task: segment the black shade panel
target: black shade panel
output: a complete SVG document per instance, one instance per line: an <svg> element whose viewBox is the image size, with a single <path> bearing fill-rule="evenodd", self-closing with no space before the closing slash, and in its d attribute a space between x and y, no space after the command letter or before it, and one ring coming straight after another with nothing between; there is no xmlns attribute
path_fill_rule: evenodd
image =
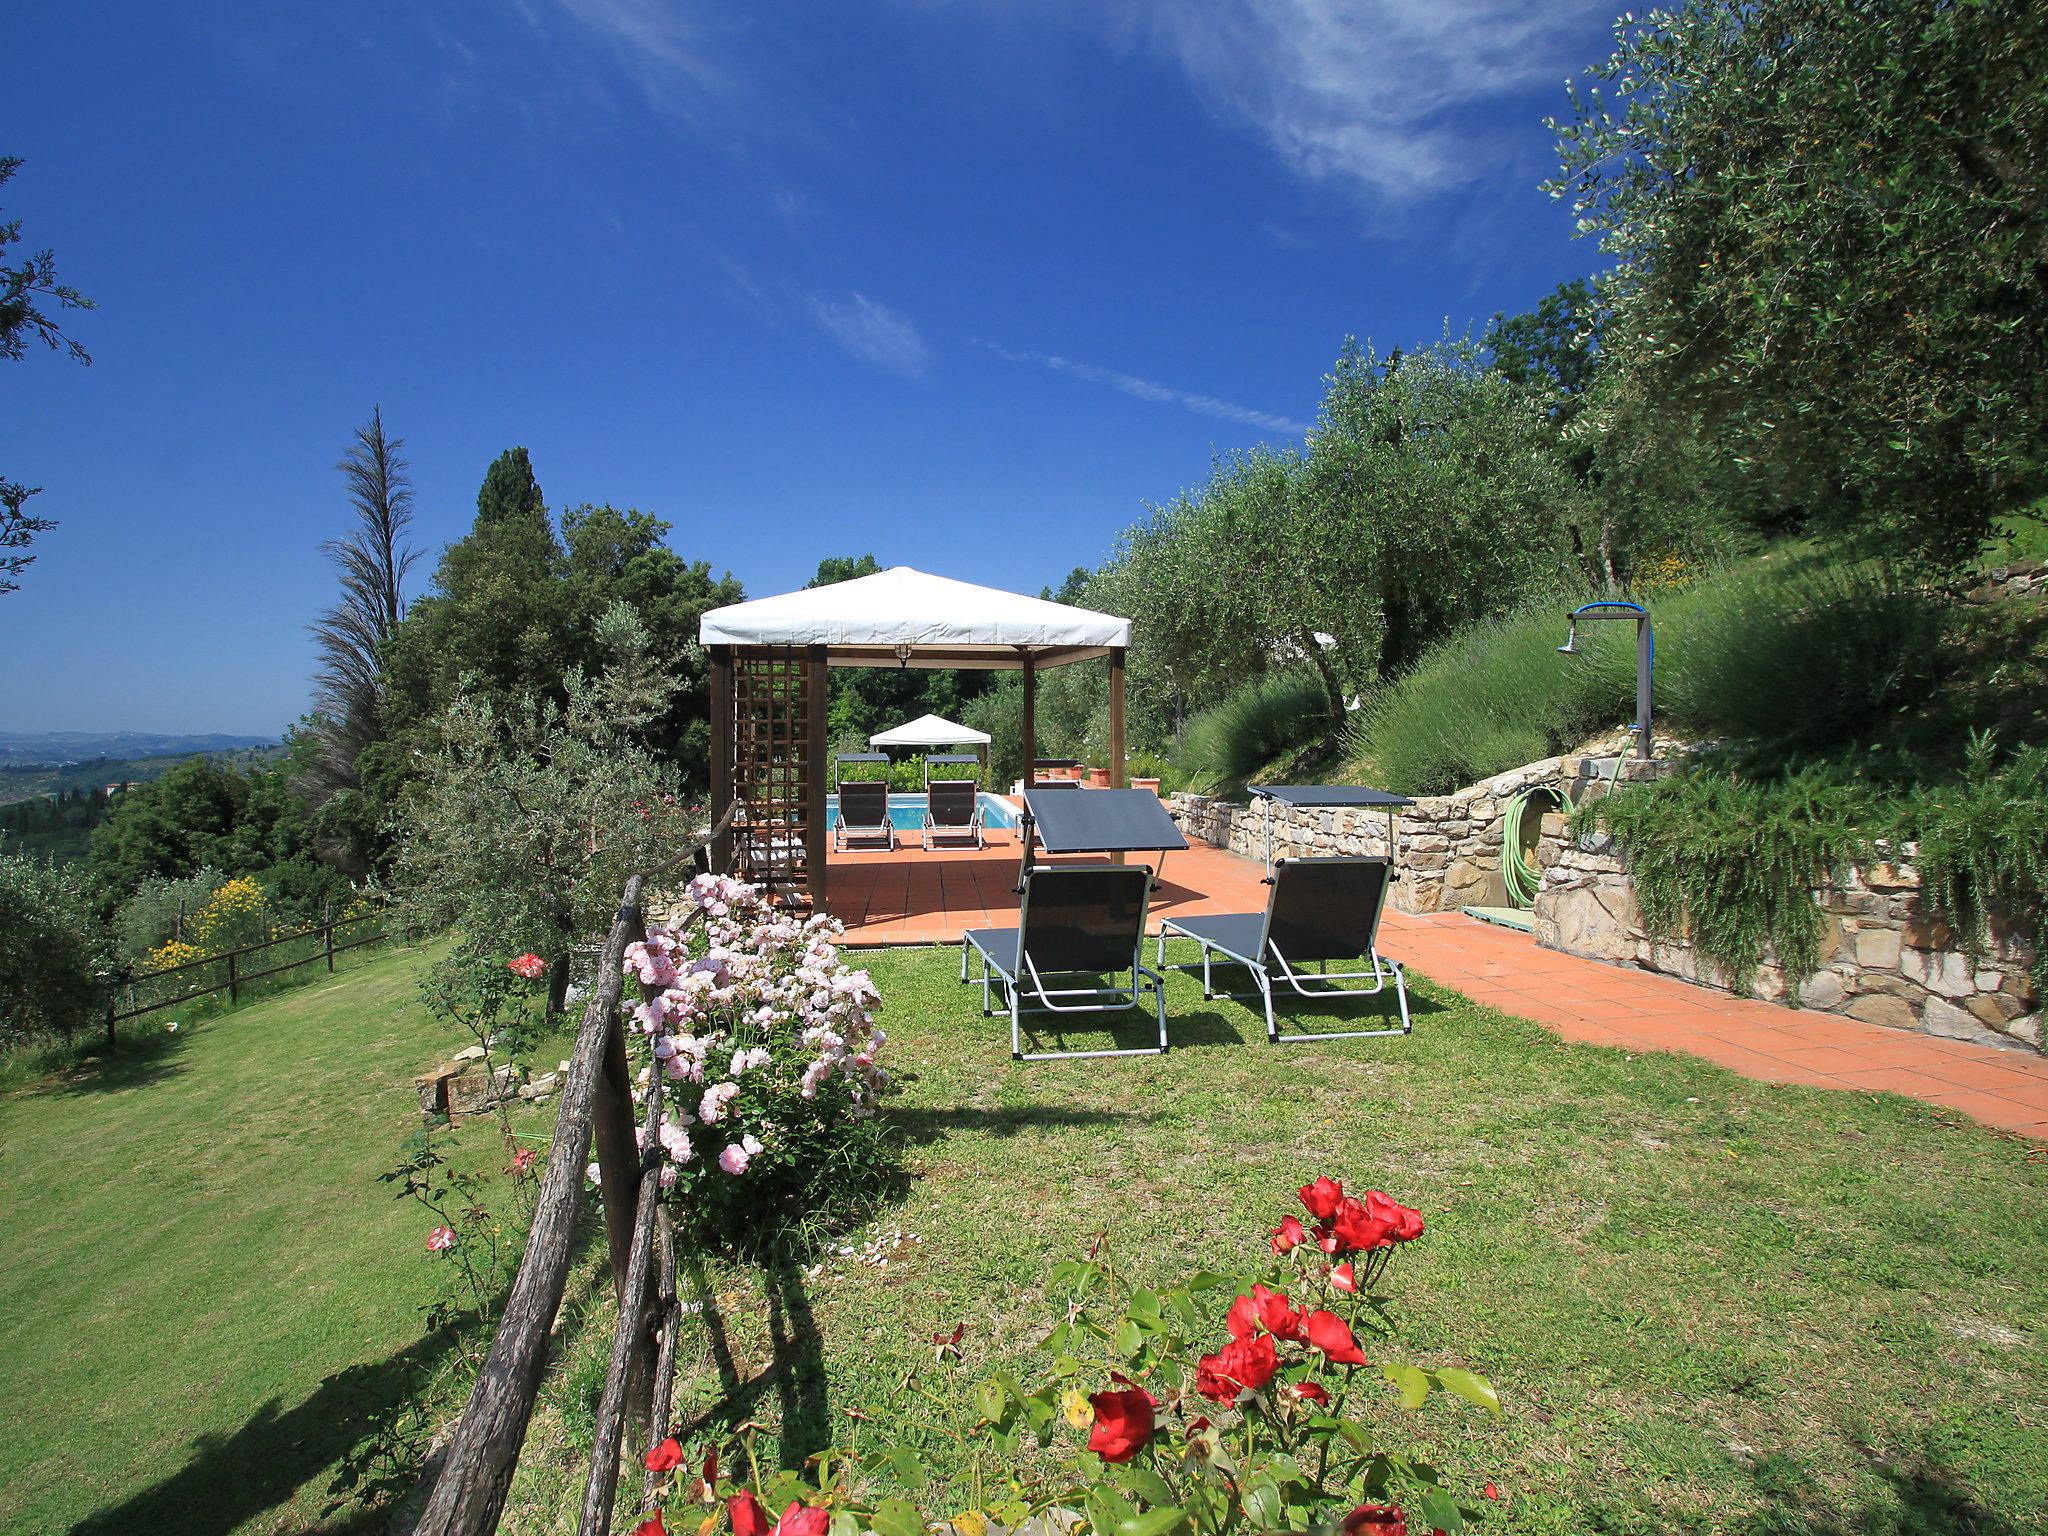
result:
<svg viewBox="0 0 2048 1536"><path fill-rule="evenodd" d="M1154 851L1185 850L1189 845L1156 794L1148 790L1087 789L1047 793L1035 788L1027 791L1024 798L1041 843L1047 853Z"/></svg>
<svg viewBox="0 0 2048 1536"><path fill-rule="evenodd" d="M1252 796L1302 808L1381 808L1410 806L1415 803L1411 798L1364 786L1257 786L1248 790Z"/></svg>

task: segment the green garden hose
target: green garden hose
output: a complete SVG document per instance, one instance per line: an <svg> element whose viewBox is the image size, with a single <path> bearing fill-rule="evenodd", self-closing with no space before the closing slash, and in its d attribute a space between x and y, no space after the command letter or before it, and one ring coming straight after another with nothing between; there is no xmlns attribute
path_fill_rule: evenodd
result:
<svg viewBox="0 0 2048 1536"><path fill-rule="evenodd" d="M1540 797L1552 806L1565 807L1570 803L1560 791L1540 786L1518 793L1509 799L1504 810L1501 868L1506 897L1512 906L1522 910L1532 909L1541 883L1542 869L1524 852L1522 835L1531 800ZM1610 785L1617 783L1622 759L1617 755Z"/></svg>
<svg viewBox="0 0 2048 1536"><path fill-rule="evenodd" d="M1524 910L1532 909L1541 878L1541 870L1523 851L1524 819L1533 795L1540 793L1550 800L1556 798L1551 791L1541 790L1519 792L1508 801L1504 815L1501 871L1508 901L1514 907Z"/></svg>

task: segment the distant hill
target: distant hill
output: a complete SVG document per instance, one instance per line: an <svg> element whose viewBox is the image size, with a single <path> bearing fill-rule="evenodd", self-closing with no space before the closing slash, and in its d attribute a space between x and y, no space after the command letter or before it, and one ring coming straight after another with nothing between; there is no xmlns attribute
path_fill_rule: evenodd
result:
<svg viewBox="0 0 2048 1536"><path fill-rule="evenodd" d="M148 782L194 757L208 757L231 766L245 769L277 759L284 750L279 744L205 752L181 752L138 758L93 758L61 764L0 762L0 808L42 798ZM0 851L20 851L7 846L9 832L25 830L4 814L0 814ZM241 738L202 738L224 740Z"/></svg>
<svg viewBox="0 0 2048 1536"><path fill-rule="evenodd" d="M24 732L0 731L0 765L59 766L101 759L123 760L231 752L275 745L278 738L219 734L170 735L123 731L97 732Z"/></svg>

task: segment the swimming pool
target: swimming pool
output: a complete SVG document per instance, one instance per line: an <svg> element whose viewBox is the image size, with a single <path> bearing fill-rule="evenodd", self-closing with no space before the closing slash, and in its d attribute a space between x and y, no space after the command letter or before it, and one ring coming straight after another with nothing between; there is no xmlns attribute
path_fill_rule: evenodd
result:
<svg viewBox="0 0 2048 1536"><path fill-rule="evenodd" d="M916 830L922 827L927 801L924 793L914 792L889 794L890 821L898 830ZM985 790L978 795L984 828L1015 828L1018 824L1018 812L1007 800ZM826 826L828 831L836 825L838 813L838 795L832 793L826 797Z"/></svg>

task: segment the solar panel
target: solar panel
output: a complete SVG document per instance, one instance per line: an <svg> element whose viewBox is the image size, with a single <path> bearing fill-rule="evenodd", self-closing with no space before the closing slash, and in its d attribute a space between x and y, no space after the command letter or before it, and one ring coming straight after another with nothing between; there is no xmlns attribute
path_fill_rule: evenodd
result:
<svg viewBox="0 0 2048 1536"><path fill-rule="evenodd" d="M1368 786L1257 786L1248 790L1252 796L1302 808L1328 808L1359 807L1380 808L1409 806L1415 803L1408 797L1369 787Z"/></svg>
<svg viewBox="0 0 2048 1536"><path fill-rule="evenodd" d="M885 753L849 753L851 754L836 754L835 761L841 763L867 763L886 762L890 760Z"/></svg>
<svg viewBox="0 0 2048 1536"><path fill-rule="evenodd" d="M927 764L977 764L981 761L978 756L973 754L927 754L924 760Z"/></svg>
<svg viewBox="0 0 2048 1536"><path fill-rule="evenodd" d="M1049 853L1155 851L1183 850L1190 846L1156 794L1149 790L1086 789L1075 792L1047 793L1035 788L1024 794L1041 846Z"/></svg>

